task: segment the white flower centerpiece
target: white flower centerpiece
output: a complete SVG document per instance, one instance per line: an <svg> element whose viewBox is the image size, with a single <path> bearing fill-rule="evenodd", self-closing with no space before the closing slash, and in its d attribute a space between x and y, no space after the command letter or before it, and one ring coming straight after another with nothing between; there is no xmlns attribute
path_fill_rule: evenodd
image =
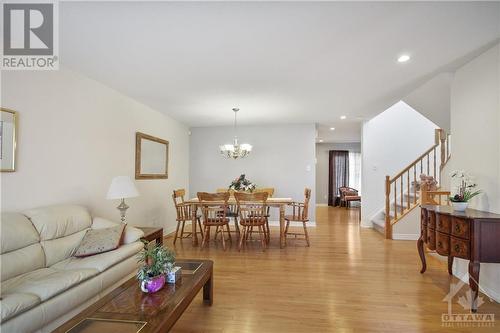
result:
<svg viewBox="0 0 500 333"><path fill-rule="evenodd" d="M231 183L229 187L230 190L232 190L240 192L250 192L250 193L254 191L256 187L256 185L247 179L245 178L245 174L243 174L239 176L240 177L234 179Z"/></svg>
<svg viewBox="0 0 500 333"><path fill-rule="evenodd" d="M469 201L474 197L481 193L481 190L473 190L478 185L473 182L473 177L462 170L463 171L454 171L451 173L452 181L458 182L456 194L451 196L450 195L450 200L455 211L465 211L468 206Z"/></svg>

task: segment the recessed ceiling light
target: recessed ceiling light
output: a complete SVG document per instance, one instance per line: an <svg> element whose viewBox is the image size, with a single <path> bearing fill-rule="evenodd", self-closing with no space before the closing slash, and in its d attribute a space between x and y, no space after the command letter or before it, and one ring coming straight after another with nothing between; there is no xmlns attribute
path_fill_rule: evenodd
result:
<svg viewBox="0 0 500 333"><path fill-rule="evenodd" d="M335 127L330 127L331 132L332 131L335 130Z"/></svg>
<svg viewBox="0 0 500 333"><path fill-rule="evenodd" d="M318 141L321 143L324 141L321 139Z"/></svg>
<svg viewBox="0 0 500 333"><path fill-rule="evenodd" d="M396 60L401 63L402 63L406 62L410 60L410 56L405 54L406 55L402 55Z"/></svg>
<svg viewBox="0 0 500 333"><path fill-rule="evenodd" d="M340 116L341 121L342 120L345 120L347 117L344 115Z"/></svg>

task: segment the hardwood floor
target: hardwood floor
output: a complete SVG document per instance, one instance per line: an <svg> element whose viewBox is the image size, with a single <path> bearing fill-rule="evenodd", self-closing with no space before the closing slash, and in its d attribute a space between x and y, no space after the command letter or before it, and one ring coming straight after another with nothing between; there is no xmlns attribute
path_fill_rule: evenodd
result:
<svg viewBox="0 0 500 333"><path fill-rule="evenodd" d="M206 258L214 261L214 305L209 307L202 305L201 294L197 297L174 327L173 332L498 332L500 328L500 305L484 297L485 304L480 307L478 313L493 313L496 318L495 327L442 327L441 315L448 312L448 304L442 301L448 292L450 282L459 282L456 278L448 276L444 263L428 255L428 271L422 276L415 241L389 241L384 239L383 235L371 229L360 228L356 209L318 207L317 212L317 227L309 229L311 247L305 247L305 241L289 240L287 249L279 249L279 228L271 228L271 244L267 251L263 253L259 242L250 242L245 250L238 252L235 240L225 253L220 244L211 242L207 249L192 248L190 239L178 240L176 246L172 245L173 237L167 237L164 244L175 249L179 258ZM452 313L466 313L454 298ZM463 295L469 286L465 286L457 296Z"/></svg>

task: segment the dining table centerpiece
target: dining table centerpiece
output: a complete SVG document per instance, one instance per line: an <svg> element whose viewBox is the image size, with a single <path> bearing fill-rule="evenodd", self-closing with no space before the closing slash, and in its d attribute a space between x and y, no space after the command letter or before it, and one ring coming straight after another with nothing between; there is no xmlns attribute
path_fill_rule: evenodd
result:
<svg viewBox="0 0 500 333"><path fill-rule="evenodd" d="M147 241L143 241L144 245L144 249L138 254L138 262L142 263L142 264L137 273L137 278L140 283L141 290L146 293L153 293L162 289L165 284L167 274L173 270L175 266L175 253L171 250L157 243L153 247Z"/></svg>
<svg viewBox="0 0 500 333"><path fill-rule="evenodd" d="M256 187L256 185L249 180L245 178L245 174L241 174L241 175L233 180L229 186L229 189L232 190L240 192L250 192L250 193L254 191Z"/></svg>
<svg viewBox="0 0 500 333"><path fill-rule="evenodd" d="M456 193L449 198L453 207L454 211L464 211L467 209L469 201L474 197L480 194L482 190L473 190L478 185L473 182L472 176L468 174L464 171L453 171L451 174L452 180L458 182Z"/></svg>

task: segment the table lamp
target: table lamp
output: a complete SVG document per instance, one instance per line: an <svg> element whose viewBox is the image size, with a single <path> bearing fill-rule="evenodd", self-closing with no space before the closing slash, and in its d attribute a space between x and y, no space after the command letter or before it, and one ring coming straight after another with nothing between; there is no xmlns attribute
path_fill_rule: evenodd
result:
<svg viewBox="0 0 500 333"><path fill-rule="evenodd" d="M126 223L125 220L126 211L129 207L125 202L125 198L137 197L139 194L132 180L127 176L118 176L113 178L107 194L107 199L121 199L121 204L116 208L120 211L121 219L122 223Z"/></svg>

